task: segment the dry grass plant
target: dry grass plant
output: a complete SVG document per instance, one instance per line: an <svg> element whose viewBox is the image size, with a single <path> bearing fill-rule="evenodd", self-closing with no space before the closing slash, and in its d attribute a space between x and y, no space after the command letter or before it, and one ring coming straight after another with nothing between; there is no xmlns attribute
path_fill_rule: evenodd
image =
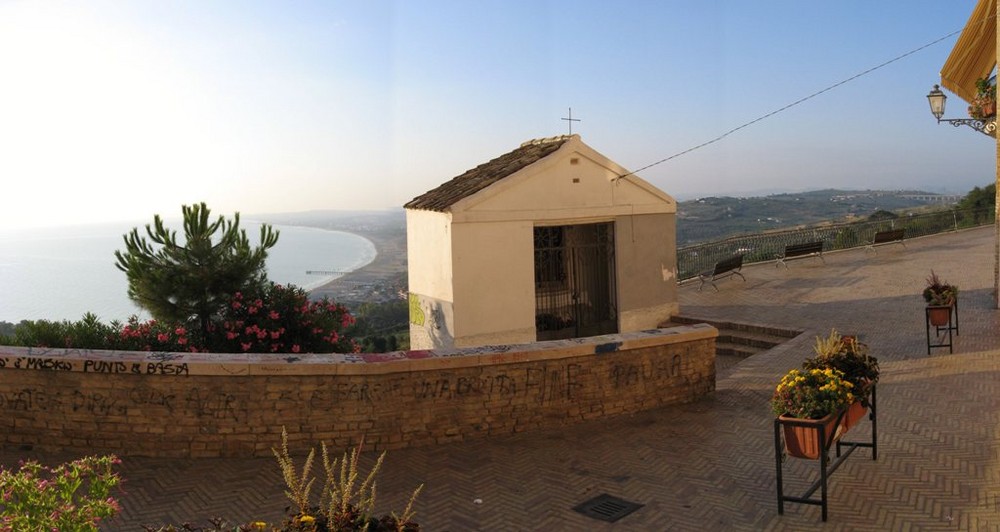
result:
<svg viewBox="0 0 1000 532"><path fill-rule="evenodd" d="M310 478L311 468L316 449L310 449L301 473L297 473L292 459L288 452L287 433L283 426L281 450L271 449L277 458L287 487L285 494L298 508L301 515L308 515L313 509L321 511L330 530L354 530L353 525L373 519L377 493L376 478L386 455L385 450L380 454L368 475L358 484L361 475L359 462L364 443L363 437L356 448L344 453L340 459L331 459L325 442L321 444L321 456L323 468L326 476L318 507L310 507L310 493L315 478ZM415 500L423 488L422 484L414 490L402 514L391 513L397 532L405 532L416 512L413 508Z"/></svg>
<svg viewBox="0 0 1000 532"><path fill-rule="evenodd" d="M311 448L303 466L301 475L297 474L293 460L288 452L287 437L287 430L282 427L281 451L271 448L277 459L287 488L285 494L298 508L303 515L308 513L311 488L315 479L310 477L311 469L315 454L315 450Z"/></svg>
<svg viewBox="0 0 1000 532"><path fill-rule="evenodd" d="M831 329L830 335L826 337L817 336L814 348L815 353L820 357L830 357L840 352L843 348L842 336L835 329Z"/></svg>

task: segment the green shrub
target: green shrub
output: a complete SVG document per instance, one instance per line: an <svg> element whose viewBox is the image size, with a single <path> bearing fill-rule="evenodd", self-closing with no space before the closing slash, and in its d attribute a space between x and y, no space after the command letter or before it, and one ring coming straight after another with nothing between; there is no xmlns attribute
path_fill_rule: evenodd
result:
<svg viewBox="0 0 1000 532"><path fill-rule="evenodd" d="M120 482L118 475L112 471L113 466L121 463L116 456L111 455L100 457L87 457L51 468L46 467L34 461L23 462L17 472L0 467L0 530L21 531L51 530L68 531L98 531L98 521L112 517L120 510L118 501L112 496L112 492Z"/></svg>

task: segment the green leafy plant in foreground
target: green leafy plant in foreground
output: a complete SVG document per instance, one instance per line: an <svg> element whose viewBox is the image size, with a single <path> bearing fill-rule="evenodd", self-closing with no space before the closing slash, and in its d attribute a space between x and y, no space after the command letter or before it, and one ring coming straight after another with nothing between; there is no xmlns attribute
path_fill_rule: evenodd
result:
<svg viewBox="0 0 1000 532"><path fill-rule="evenodd" d="M112 496L112 492L120 482L118 475L112 471L114 465L120 464L120 460L114 455L99 457L85 457L50 469L34 461L22 462L17 471L0 468L0 532L8 532L44 530L73 531L98 531L97 522L115 516L120 510L118 501Z"/></svg>

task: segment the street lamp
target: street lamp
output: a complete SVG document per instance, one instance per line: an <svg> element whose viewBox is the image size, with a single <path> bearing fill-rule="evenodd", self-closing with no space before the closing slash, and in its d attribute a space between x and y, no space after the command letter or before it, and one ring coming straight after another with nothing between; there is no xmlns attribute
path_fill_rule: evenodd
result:
<svg viewBox="0 0 1000 532"><path fill-rule="evenodd" d="M932 90L927 96L932 115L937 119L938 123L944 122L949 123L955 127L962 125L968 126L983 134L994 137L996 132L996 120L983 120L970 118L966 119L943 119L947 97L940 89L938 85L934 85Z"/></svg>

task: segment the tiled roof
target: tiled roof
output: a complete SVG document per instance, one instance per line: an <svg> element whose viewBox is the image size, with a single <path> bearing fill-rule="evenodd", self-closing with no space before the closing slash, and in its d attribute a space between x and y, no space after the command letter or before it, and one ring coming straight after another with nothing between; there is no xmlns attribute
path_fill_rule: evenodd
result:
<svg viewBox="0 0 1000 532"><path fill-rule="evenodd" d="M415 198L403 206L408 209L416 209L443 212L459 201L476 193L557 151L571 136L560 136L548 138L531 140L524 143L518 148L470 170Z"/></svg>

